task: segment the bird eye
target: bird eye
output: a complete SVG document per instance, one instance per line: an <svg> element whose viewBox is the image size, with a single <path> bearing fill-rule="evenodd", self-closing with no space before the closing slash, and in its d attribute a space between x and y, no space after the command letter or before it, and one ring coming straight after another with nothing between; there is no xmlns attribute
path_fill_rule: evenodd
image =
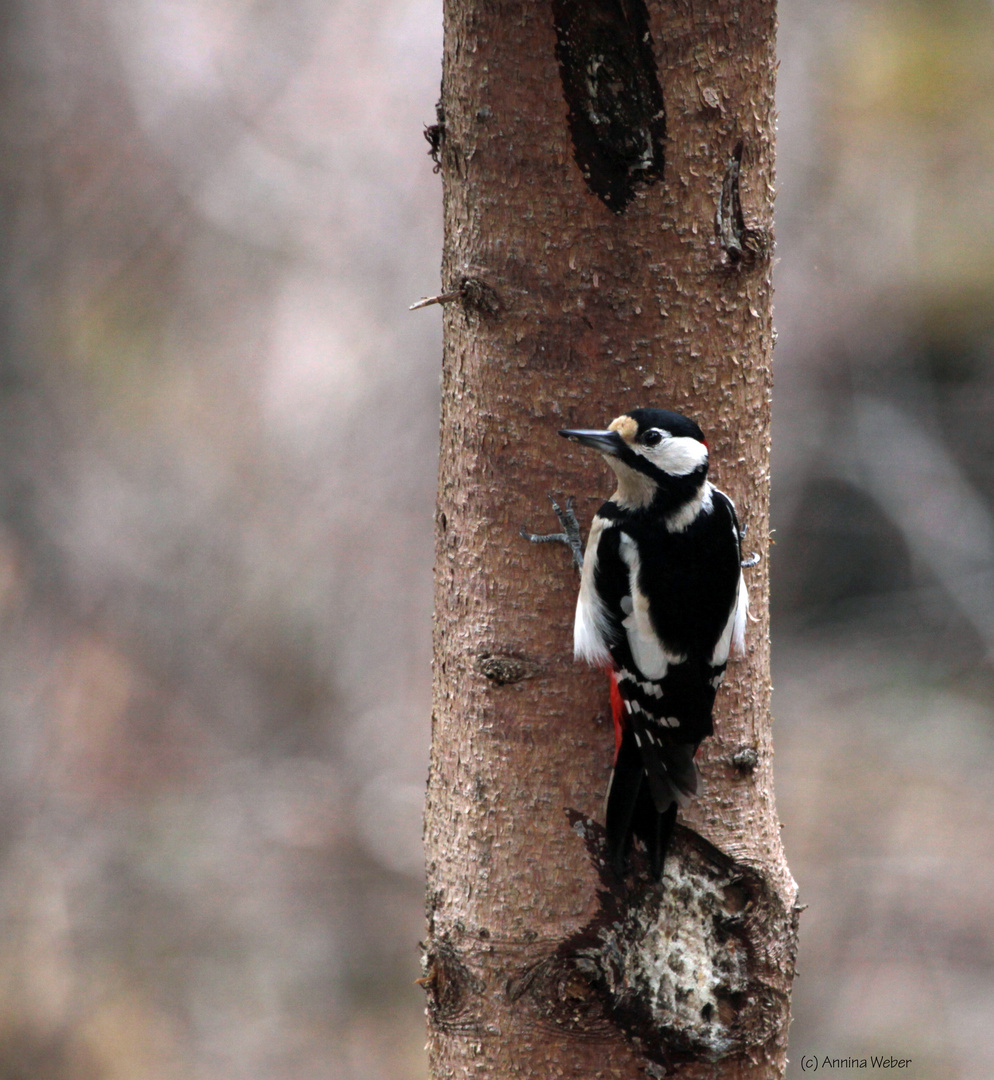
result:
<svg viewBox="0 0 994 1080"><path fill-rule="evenodd" d="M662 439L662 433L657 429L651 429L642 436L642 444L649 446L656 446Z"/></svg>

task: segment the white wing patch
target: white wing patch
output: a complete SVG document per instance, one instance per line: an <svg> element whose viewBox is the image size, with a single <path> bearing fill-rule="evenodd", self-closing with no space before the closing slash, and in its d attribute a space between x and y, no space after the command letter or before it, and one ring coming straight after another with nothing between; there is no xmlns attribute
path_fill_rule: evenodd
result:
<svg viewBox="0 0 994 1080"><path fill-rule="evenodd" d="M602 601L595 587L594 580L597 566L598 546L604 528L614 524L595 515L592 523L585 551L574 624L574 655L576 659L583 660L594 666L606 666L612 662L608 646L610 634L610 622Z"/></svg>
<svg viewBox="0 0 994 1080"><path fill-rule="evenodd" d="M670 665L684 662L687 656L669 651L656 633L650 619L648 599L639 586L640 561L635 543L628 535L621 532L620 553L629 570L629 578L633 610L622 621L633 660L644 677L650 680L660 680L665 677Z"/></svg>

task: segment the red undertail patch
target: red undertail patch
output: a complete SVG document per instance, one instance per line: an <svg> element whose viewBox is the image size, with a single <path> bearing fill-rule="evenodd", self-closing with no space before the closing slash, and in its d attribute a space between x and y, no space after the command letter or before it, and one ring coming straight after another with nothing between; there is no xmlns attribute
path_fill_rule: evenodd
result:
<svg viewBox="0 0 994 1080"><path fill-rule="evenodd" d="M621 745L623 726L623 702L619 688L616 672L608 667L607 672L609 677L611 706L615 738L615 761Z"/></svg>

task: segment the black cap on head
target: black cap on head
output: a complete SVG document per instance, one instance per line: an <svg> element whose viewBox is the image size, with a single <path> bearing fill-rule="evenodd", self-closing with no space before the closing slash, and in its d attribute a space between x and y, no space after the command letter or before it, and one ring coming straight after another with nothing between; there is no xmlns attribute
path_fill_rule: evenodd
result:
<svg viewBox="0 0 994 1080"><path fill-rule="evenodd" d="M692 420L681 414L667 410L648 408L636 408L631 410L626 414L637 422L639 435L650 428L658 428L679 437L689 437L705 443L704 434L698 425Z"/></svg>

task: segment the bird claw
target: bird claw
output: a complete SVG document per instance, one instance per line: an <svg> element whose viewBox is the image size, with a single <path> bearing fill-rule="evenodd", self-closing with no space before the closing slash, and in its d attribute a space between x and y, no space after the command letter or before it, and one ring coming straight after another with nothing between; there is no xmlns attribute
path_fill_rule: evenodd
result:
<svg viewBox="0 0 994 1080"><path fill-rule="evenodd" d="M740 566L743 568L749 568L758 564L761 556L757 553L752 553L744 559L740 559ZM746 537L748 530L748 523L743 522L740 527L739 539L741 543Z"/></svg>
<svg viewBox="0 0 994 1080"><path fill-rule="evenodd" d="M562 532L550 534L534 534L522 527L519 532L523 538L534 543L544 543L551 542L564 544L570 549L574 563L578 570L582 570L583 560L583 552L580 529L574 510L574 500L572 496L566 497L565 508L561 507L550 492L549 497L553 510L562 529Z"/></svg>

